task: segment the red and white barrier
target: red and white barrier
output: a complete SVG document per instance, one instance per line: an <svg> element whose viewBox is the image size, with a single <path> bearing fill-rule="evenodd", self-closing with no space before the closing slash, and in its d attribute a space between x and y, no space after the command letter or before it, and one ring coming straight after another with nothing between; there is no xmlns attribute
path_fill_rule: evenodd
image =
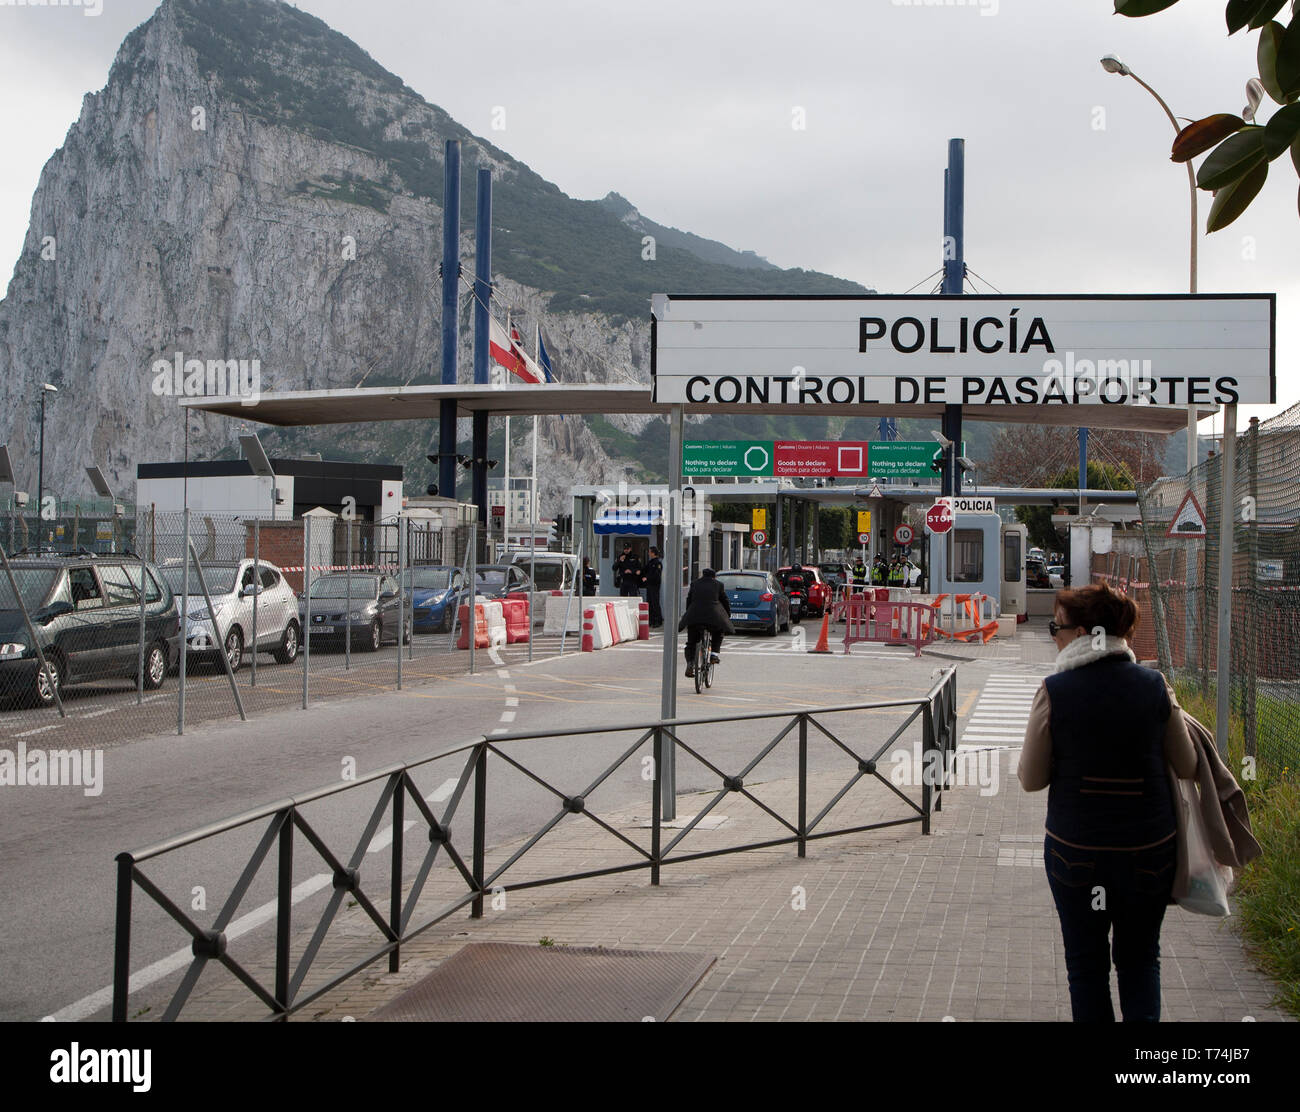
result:
<svg viewBox="0 0 1300 1112"><path fill-rule="evenodd" d="M502 646L508 642L508 631L502 602L486 600L479 597L474 604L474 633L476 649ZM459 609L459 618L461 633L457 643L457 649L468 649L468 606L462 605Z"/></svg>
<svg viewBox="0 0 1300 1112"><path fill-rule="evenodd" d="M636 598L619 598L596 601L587 606L583 613L582 651L594 651L641 638L641 609L645 604ZM648 616L645 628L648 639Z"/></svg>
<svg viewBox="0 0 1300 1112"><path fill-rule="evenodd" d="M637 640L649 640L649 608L647 602L643 601L639 604Z"/></svg>

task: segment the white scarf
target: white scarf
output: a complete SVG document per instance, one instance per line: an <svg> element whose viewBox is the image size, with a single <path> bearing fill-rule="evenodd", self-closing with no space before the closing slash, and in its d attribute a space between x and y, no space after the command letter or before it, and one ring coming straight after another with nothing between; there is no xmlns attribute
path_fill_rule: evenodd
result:
<svg viewBox="0 0 1300 1112"><path fill-rule="evenodd" d="M1055 665L1055 671L1060 672L1088 665L1111 655L1123 656L1136 663L1136 657L1125 639L1108 634L1104 635L1104 646L1095 649L1092 636L1086 634L1071 642L1059 652Z"/></svg>

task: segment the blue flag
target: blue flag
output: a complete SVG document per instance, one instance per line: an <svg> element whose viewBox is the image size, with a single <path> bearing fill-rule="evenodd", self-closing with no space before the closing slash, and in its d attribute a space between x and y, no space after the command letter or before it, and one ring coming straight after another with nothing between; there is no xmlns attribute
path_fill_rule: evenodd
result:
<svg viewBox="0 0 1300 1112"><path fill-rule="evenodd" d="M538 342L538 362L545 376L545 382L556 382L552 369L551 361L539 331L537 338Z"/></svg>

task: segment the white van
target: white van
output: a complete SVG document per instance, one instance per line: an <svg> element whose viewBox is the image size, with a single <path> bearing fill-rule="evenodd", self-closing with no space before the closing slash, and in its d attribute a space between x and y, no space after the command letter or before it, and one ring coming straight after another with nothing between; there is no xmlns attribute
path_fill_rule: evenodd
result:
<svg viewBox="0 0 1300 1112"><path fill-rule="evenodd" d="M535 555L526 550L522 551L517 550L510 555L509 562L518 566L527 572L534 568L534 585L537 592L568 591L574 588L576 583L580 588L580 563L576 555L539 550Z"/></svg>

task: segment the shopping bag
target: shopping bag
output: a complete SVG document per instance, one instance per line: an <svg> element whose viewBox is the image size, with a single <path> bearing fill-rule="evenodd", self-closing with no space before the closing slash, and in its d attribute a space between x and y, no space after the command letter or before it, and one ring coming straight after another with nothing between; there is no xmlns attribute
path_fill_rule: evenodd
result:
<svg viewBox="0 0 1300 1112"><path fill-rule="evenodd" d="M1232 870L1217 863L1213 856L1208 835L1202 814L1198 790L1193 780L1178 780L1177 804L1182 810L1181 831L1184 837L1187 874L1184 885L1175 887L1175 899L1180 906L1194 913L1217 917L1227 917L1230 913L1226 892L1232 878Z"/></svg>

